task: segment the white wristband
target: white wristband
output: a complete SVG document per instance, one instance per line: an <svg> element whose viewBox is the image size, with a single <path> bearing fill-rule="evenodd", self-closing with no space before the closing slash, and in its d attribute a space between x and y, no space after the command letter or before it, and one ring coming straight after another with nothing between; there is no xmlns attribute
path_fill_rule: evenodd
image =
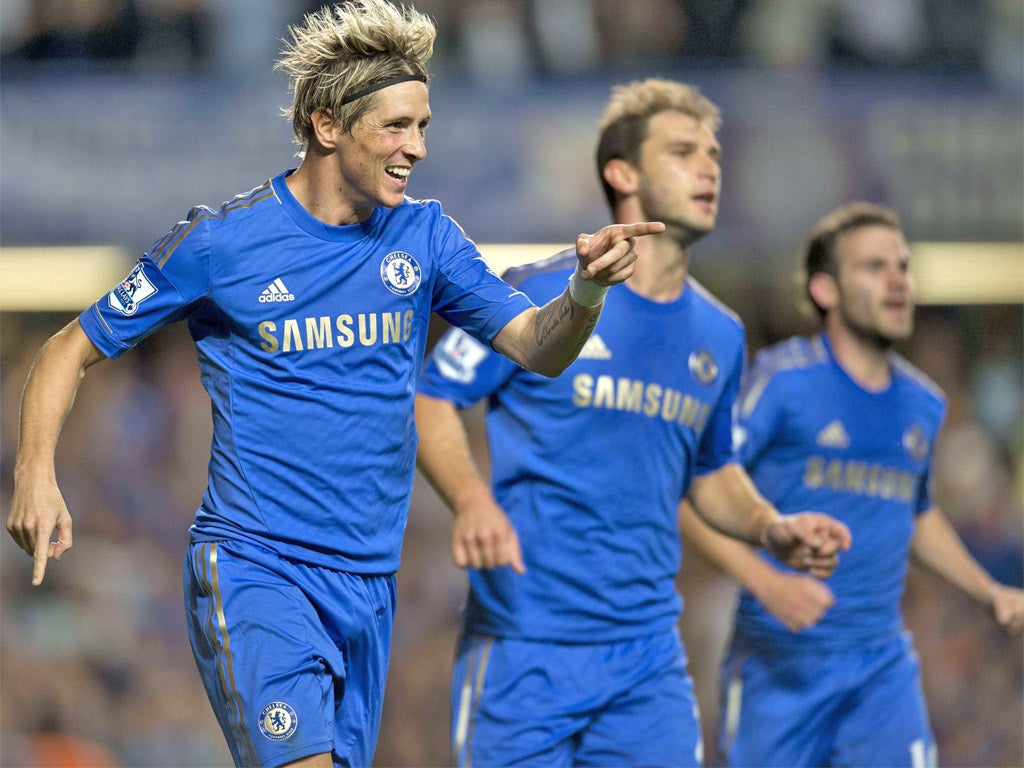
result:
<svg viewBox="0 0 1024 768"><path fill-rule="evenodd" d="M569 280L569 294L576 303L584 307L593 308L602 305L610 286L599 286L590 281L583 280L578 263Z"/></svg>

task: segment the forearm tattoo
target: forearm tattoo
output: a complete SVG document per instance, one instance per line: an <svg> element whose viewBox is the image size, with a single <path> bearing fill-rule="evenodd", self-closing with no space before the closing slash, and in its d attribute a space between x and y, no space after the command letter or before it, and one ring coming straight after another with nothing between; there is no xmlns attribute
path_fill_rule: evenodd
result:
<svg viewBox="0 0 1024 768"><path fill-rule="evenodd" d="M574 319L576 311L586 311L579 307L570 297L568 292L564 292L558 300L540 309L535 327L535 343L538 348L542 348L550 337L564 321ZM577 355L591 334L600 316L600 312L589 312L590 316L585 326L581 331L572 352L573 358Z"/></svg>

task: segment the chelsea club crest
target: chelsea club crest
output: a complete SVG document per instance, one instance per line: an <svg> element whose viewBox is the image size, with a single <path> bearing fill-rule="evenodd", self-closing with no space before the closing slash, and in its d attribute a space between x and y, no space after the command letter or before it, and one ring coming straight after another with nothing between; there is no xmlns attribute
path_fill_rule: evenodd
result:
<svg viewBox="0 0 1024 768"><path fill-rule="evenodd" d="M718 374L718 366L710 352L705 349L696 349L690 355L688 361L689 369L692 375L702 384L707 385L714 381Z"/></svg>
<svg viewBox="0 0 1024 768"><path fill-rule="evenodd" d="M406 296L415 292L420 285L422 277L421 268L413 256L405 252L396 251L388 254L382 261L380 271L382 280L388 290L397 295Z"/></svg>
<svg viewBox="0 0 1024 768"><path fill-rule="evenodd" d="M902 443L903 447L912 458L918 461L923 460L927 455L929 448L928 439L924 430L921 426L914 424L905 431L902 438Z"/></svg>
<svg viewBox="0 0 1024 768"><path fill-rule="evenodd" d="M294 709L285 702L275 701L264 707L260 714L259 721L259 729L266 738L277 741L287 739L295 733L297 726L298 718Z"/></svg>

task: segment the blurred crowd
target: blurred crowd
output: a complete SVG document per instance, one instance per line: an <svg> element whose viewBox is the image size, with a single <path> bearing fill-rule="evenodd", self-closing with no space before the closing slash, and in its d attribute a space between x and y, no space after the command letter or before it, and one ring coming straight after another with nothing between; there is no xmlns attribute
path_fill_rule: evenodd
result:
<svg viewBox="0 0 1024 768"><path fill-rule="evenodd" d="M439 37L436 62L490 81L592 72L603 67L669 58L714 63L762 63L790 68L839 65L955 67L1019 80L1019 38L1024 6L1019 0L557 0L419 0L412 5L434 17L444 33ZM280 37L285 25L322 6L327 0L6 0L2 5L2 47L5 61L82 62L86 60L130 62L142 68L242 70L250 66L264 72L272 54L266 47Z"/></svg>
<svg viewBox="0 0 1024 768"><path fill-rule="evenodd" d="M74 549L59 563L51 564L42 587L30 587L31 562L5 535L0 542L0 680L0 766L221 766L230 762L192 661L183 622L180 568L189 523L204 486L210 427L209 403L198 381L194 351L183 327L173 326L114 363L99 363L85 380L58 451L59 480L74 518ZM916 336L903 352L945 388L951 406L938 451L938 498L977 557L1002 581L1022 584L1022 543L1022 307L920 308ZM906 597L907 620L922 660L926 690L944 766L1024 766L1022 639L1003 637L973 604L912 569ZM417 478L399 578L399 604L377 766L448 766L448 682L465 576L452 565L448 549L449 514L428 486ZM716 711L715 681L736 588L696 557L685 558L679 581L687 606L682 623L707 729ZM70 318L56 314L4 314L0 317L1 513L6 518L17 435L17 400L33 354L43 340ZM733 286L710 286L745 314L754 348L801 327L770 325L770 302L747 304ZM481 411L468 411L475 452L487 464Z"/></svg>

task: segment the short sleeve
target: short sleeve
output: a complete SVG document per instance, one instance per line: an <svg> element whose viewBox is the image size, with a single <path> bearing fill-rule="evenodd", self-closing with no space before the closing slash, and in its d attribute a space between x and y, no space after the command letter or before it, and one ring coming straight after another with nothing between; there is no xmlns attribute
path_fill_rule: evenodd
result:
<svg viewBox="0 0 1024 768"><path fill-rule="evenodd" d="M427 362L419 383L419 393L450 401L460 408L467 408L500 389L518 367L515 363L481 343L460 329L455 328L448 331L437 343Z"/></svg>

